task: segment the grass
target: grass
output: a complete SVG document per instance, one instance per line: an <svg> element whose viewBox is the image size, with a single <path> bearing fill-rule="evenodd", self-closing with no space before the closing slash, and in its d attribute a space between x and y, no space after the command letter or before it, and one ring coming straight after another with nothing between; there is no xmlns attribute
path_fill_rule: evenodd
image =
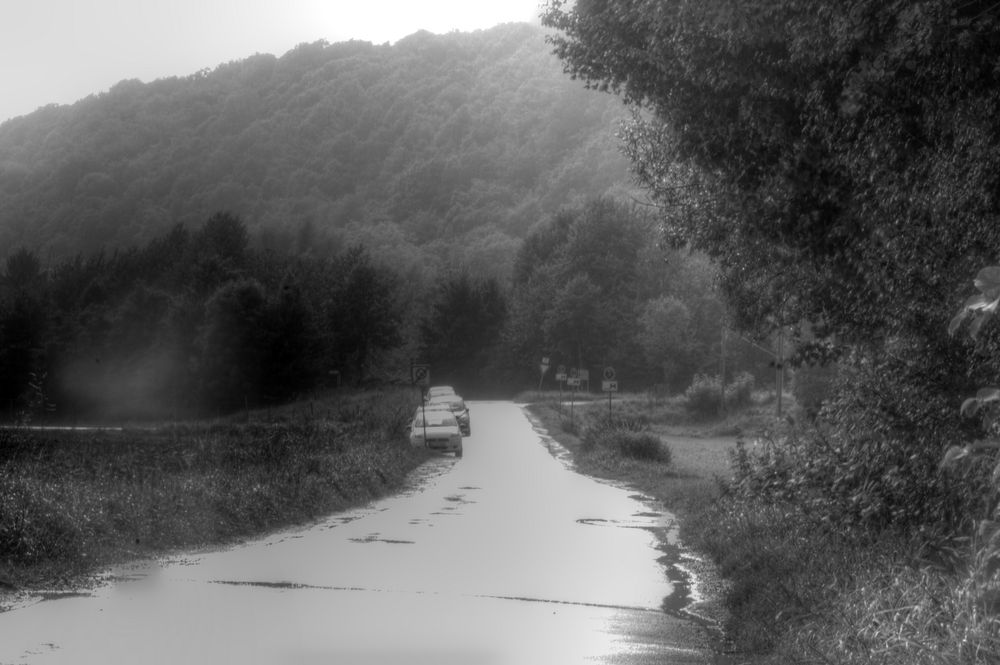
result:
<svg viewBox="0 0 1000 665"><path fill-rule="evenodd" d="M191 422L146 429L45 432L17 429L0 431L0 586L10 589L69 584L110 563L180 549L225 543L316 518L371 499L400 487L409 471L423 460L424 453L408 445L403 431L416 399L411 390L376 394L340 394L267 412L246 413L210 422Z"/></svg>
<svg viewBox="0 0 1000 665"><path fill-rule="evenodd" d="M576 404L573 421L554 395L531 395L536 400L529 408L549 433L571 450L581 472L626 483L661 501L680 520L682 541L714 562L720 605L698 610L723 619L734 662L756 665L807 663L858 665L986 665L1000 662L1000 562L978 560L969 546L957 550L935 548L914 536L854 531L817 520L797 506L736 494L730 488L730 454L737 434L752 440L763 427L779 429L790 425L775 418L775 404L760 394L743 411L709 421L686 414L682 400L640 395L616 396L614 415L660 437L670 451L670 463L626 457L612 445L586 445L589 428L608 403Z"/></svg>

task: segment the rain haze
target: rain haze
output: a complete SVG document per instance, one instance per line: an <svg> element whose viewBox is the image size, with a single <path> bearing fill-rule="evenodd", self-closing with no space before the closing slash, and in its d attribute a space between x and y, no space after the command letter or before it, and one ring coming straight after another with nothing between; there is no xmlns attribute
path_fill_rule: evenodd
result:
<svg viewBox="0 0 1000 665"><path fill-rule="evenodd" d="M422 29L438 34L454 31L471 31L509 22L537 22L540 0L388 0L361 2L338 0L137 0L40 0L31 2L0 0L4 18L0 25L0 76L4 91L0 99L0 121L30 113L47 104L68 104L108 89L121 80L136 79L147 82L160 78L186 75L258 53L282 54L299 44L325 40L332 43L354 39L376 43L392 42Z"/></svg>

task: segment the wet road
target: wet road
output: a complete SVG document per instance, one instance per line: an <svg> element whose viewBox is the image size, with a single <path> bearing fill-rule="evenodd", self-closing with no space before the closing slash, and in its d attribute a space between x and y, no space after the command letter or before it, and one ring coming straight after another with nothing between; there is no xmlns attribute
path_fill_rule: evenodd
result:
<svg viewBox="0 0 1000 665"><path fill-rule="evenodd" d="M668 518L628 491L572 473L557 448L538 434L518 407L510 403L472 403L472 436L466 439L464 459L439 456L420 469L407 492L303 529L279 534L224 551L198 553L112 572L102 587L77 596L33 600L0 615L0 664L219 663L384 664L552 664L598 662L622 664L711 662L703 629L679 613L689 592L671 558Z"/></svg>

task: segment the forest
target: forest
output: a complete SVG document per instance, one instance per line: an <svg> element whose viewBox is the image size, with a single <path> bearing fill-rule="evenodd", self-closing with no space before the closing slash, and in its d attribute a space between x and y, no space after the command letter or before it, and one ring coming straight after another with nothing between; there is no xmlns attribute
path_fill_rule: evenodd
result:
<svg viewBox="0 0 1000 665"><path fill-rule="evenodd" d="M517 242L532 226L566 206L604 195L627 196L635 190L615 133L625 110L619 100L593 95L565 76L538 26L511 24L480 32L439 35L419 32L392 45L357 42L303 44L283 55L259 54L187 76L143 82L129 79L69 106L50 106L0 124L0 247L4 256L22 246L37 252L46 262L74 255L142 245L179 224L194 229L219 210L237 214L247 226L252 246L290 254L333 254L361 241L392 263L461 265L507 278Z"/></svg>
<svg viewBox="0 0 1000 665"><path fill-rule="evenodd" d="M7 258L0 273L1 398L8 420L61 422L157 419L225 414L243 409L271 406L338 386L407 384L411 361L429 363L436 381L453 383L470 395L508 394L534 385L540 356L573 366L596 369L616 362L623 380L635 388L657 385L682 390L695 374L717 368L722 307L714 289L712 265L700 254L656 248L657 226L636 206L605 198L564 210L528 234L514 258L515 278L509 282L463 270L440 271L430 285L410 282L406 273L377 261L361 243L329 256L289 255L250 247L247 225L232 213L218 212L194 230L178 225L145 245L65 259L44 270L38 254L23 248ZM727 356L732 371L768 371L751 345L730 345Z"/></svg>
<svg viewBox="0 0 1000 665"><path fill-rule="evenodd" d="M391 46L361 42L304 44L281 56L257 55L183 78L122 83L70 106L48 107L0 125L0 277L0 412L8 419L160 418L213 414L273 404L333 386L407 381L411 361L430 363L437 379L455 383L471 394L504 394L536 383L539 357L578 368L618 367L624 385L682 390L696 374L717 372L724 315L712 264L699 252L661 247L661 230L653 210L642 203L615 135L628 115L625 105L568 79L538 26L512 24L474 33L415 34ZM731 372L755 372L768 381L767 359L747 344L732 343L727 350Z"/></svg>

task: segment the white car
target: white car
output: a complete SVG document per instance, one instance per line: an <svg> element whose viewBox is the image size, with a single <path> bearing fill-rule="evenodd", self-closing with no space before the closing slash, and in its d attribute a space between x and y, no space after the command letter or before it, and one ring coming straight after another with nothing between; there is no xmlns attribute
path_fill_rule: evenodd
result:
<svg viewBox="0 0 1000 665"><path fill-rule="evenodd" d="M426 392L425 396L425 400L429 400L434 397L445 395L452 395L456 394L454 388L451 386L430 386Z"/></svg>
<svg viewBox="0 0 1000 665"><path fill-rule="evenodd" d="M423 409L419 408L411 424L409 437L411 446L424 447L445 452L454 452L456 457L463 457L463 437L457 420L451 410L437 409Z"/></svg>
<svg viewBox="0 0 1000 665"><path fill-rule="evenodd" d="M427 407L442 407L450 409L457 420L463 436L471 436L471 422L469 410L466 405L462 397L455 394L431 396L427 401Z"/></svg>

